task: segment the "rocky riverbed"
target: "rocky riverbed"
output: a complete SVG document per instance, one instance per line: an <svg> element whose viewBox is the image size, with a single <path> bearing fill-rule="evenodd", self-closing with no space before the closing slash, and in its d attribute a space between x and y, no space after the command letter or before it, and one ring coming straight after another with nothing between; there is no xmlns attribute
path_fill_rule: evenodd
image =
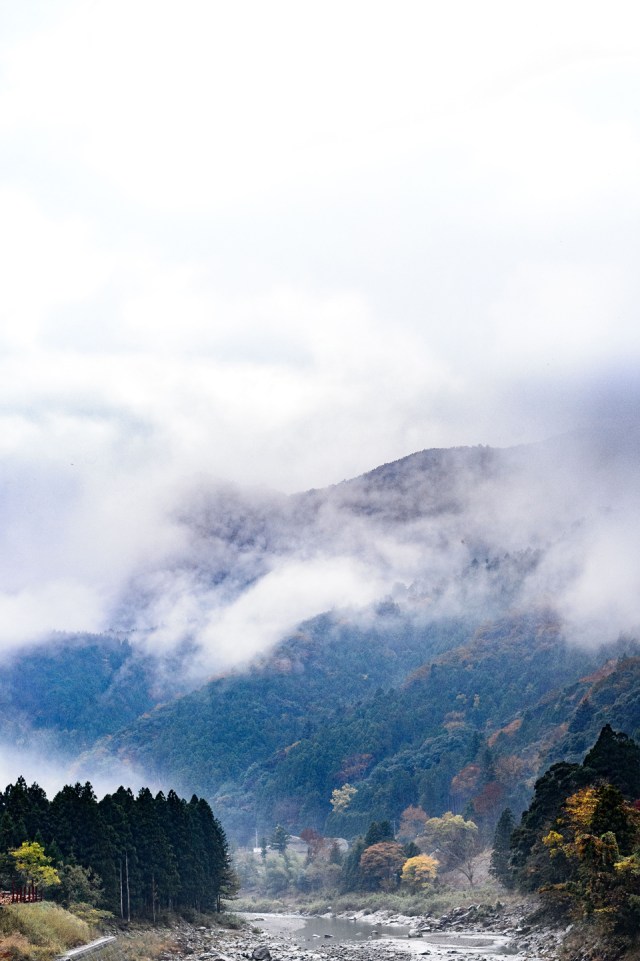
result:
<svg viewBox="0 0 640 961"><path fill-rule="evenodd" d="M362 941L355 940L335 942L328 934L310 946L301 945L295 938L295 925L282 925L277 933L273 931L272 916L254 917L238 931L184 925L175 932L175 943L161 955L161 961L339 961L410 961L420 956L435 961L496 961L502 957L532 961L552 961L560 956L560 948L565 932L533 927L526 922L531 906L506 909L502 906L474 905L452 911L442 917L407 918L386 912L366 916L350 915L355 920L365 920L372 925L371 936ZM409 938L393 938L396 925L410 926Z"/></svg>

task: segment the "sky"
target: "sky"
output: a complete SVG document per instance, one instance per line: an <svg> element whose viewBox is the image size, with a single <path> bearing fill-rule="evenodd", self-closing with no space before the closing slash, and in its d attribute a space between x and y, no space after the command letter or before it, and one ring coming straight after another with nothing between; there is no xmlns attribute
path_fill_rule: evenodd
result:
<svg viewBox="0 0 640 961"><path fill-rule="evenodd" d="M640 148L640 16L634 3L544 2L288 2L0 0L0 624L0 642L49 630L101 629L112 598L143 559L176 549L182 534L167 518L190 486L221 481L288 492L331 484L426 447L523 444L606 419L635 421L638 408Z"/></svg>

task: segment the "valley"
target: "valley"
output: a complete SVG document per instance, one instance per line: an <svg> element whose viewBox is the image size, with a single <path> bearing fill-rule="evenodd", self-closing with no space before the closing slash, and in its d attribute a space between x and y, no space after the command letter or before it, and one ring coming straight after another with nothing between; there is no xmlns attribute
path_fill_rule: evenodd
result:
<svg viewBox="0 0 640 961"><path fill-rule="evenodd" d="M342 892L394 892L419 900L433 884L465 889L484 877L498 822L508 812L513 830L552 764L579 767L605 728L635 739L640 735L640 650L632 624L613 591L612 616L604 630L592 601L579 610L574 602L594 561L594 539L618 533L620 510L629 504L625 482L639 455L635 444L623 444L604 468L592 445L578 455L573 441L503 451L481 448L421 452L334 487L286 497L226 490L202 492L178 517L185 535L179 553L138 571L114 608L114 629L103 634L57 634L0 662L0 701L7 719L4 734L26 752L44 749L79 782L136 776L152 786L160 825L165 795L207 798L232 850L236 885L242 884L242 897L323 901ZM298 609L295 588L334 563L345 571L345 557L356 574L350 603L312 609L327 599L312 592ZM280 612L266 632L253 608L278 577L282 612L306 608L311 614L288 627ZM193 616L161 644L169 625L158 618L190 593ZM159 906L172 903L170 857L156 886ZM105 848L100 858L109 865L111 898L116 903L118 860ZM469 848L460 857L444 835L454 830ZM363 570L374 586L356 602ZM487 889L493 897L508 875L497 873ZM145 787L138 797L150 806L152 795ZM291 835L303 853L286 850ZM216 646L224 623L232 633ZM590 468L571 475L576 460ZM569 484L558 492L557 477Z"/></svg>

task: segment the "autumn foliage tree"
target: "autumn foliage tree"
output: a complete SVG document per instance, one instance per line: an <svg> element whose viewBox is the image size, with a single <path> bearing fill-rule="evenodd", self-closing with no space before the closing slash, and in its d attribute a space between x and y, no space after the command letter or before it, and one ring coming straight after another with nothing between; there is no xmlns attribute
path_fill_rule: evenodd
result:
<svg viewBox="0 0 640 961"><path fill-rule="evenodd" d="M402 811L398 833L399 841L413 841L420 834L421 834L428 819L428 815L421 806L411 805L406 808Z"/></svg>
<svg viewBox="0 0 640 961"><path fill-rule="evenodd" d="M363 878L370 883L372 887L378 887L389 890L397 886L402 868L406 858L402 847L399 843L392 841L384 841L367 847L363 852L360 859L360 867Z"/></svg>
<svg viewBox="0 0 640 961"><path fill-rule="evenodd" d="M472 887L475 879L475 859L482 847L477 826L474 822L448 811L441 817L431 818L426 821L423 832L416 841L423 851L437 857L445 870L458 870L468 881Z"/></svg>
<svg viewBox="0 0 640 961"><path fill-rule="evenodd" d="M52 862L51 858L47 856L41 843L24 841L18 848L12 849L10 853L14 861L15 867L22 882L26 884L44 888L60 885L60 877Z"/></svg>
<svg viewBox="0 0 640 961"><path fill-rule="evenodd" d="M300 836L307 844L307 857L310 862L315 861L318 856L328 847L328 841L319 832L312 828L305 828L300 832Z"/></svg>
<svg viewBox="0 0 640 961"><path fill-rule="evenodd" d="M632 740L606 726L582 765L556 765L537 783L533 801L512 837L512 857L519 858L517 878L520 887L537 887L548 902L576 916L596 919L605 929L618 935L635 936L640 925L640 813L635 800L640 781L640 752Z"/></svg>
<svg viewBox="0 0 640 961"><path fill-rule="evenodd" d="M357 793L358 789L346 782L341 788L334 789L331 796L331 803L334 813L344 813Z"/></svg>
<svg viewBox="0 0 640 961"><path fill-rule="evenodd" d="M402 868L401 880L403 885L409 890L414 893L418 893L431 885L436 878L438 865L438 861L434 858L424 854L421 854L406 860Z"/></svg>
<svg viewBox="0 0 640 961"><path fill-rule="evenodd" d="M615 869L624 856L632 856L640 841L640 813L624 799L620 791L611 784L597 787L590 786L579 790L567 799L559 816L550 830L542 839L551 860L556 861L561 880L547 887L545 892L568 898L586 915L595 911L606 912L611 900L620 884L622 868Z"/></svg>

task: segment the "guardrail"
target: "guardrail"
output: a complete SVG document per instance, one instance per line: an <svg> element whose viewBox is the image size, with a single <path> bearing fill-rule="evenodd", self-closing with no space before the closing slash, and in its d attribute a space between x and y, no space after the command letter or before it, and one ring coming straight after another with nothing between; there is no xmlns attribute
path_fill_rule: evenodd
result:
<svg viewBox="0 0 640 961"><path fill-rule="evenodd" d="M60 957L59 961L76 961L81 958L94 958L98 961L107 961L112 958L117 959L117 948L116 943L118 939L114 936L108 936L71 950Z"/></svg>

